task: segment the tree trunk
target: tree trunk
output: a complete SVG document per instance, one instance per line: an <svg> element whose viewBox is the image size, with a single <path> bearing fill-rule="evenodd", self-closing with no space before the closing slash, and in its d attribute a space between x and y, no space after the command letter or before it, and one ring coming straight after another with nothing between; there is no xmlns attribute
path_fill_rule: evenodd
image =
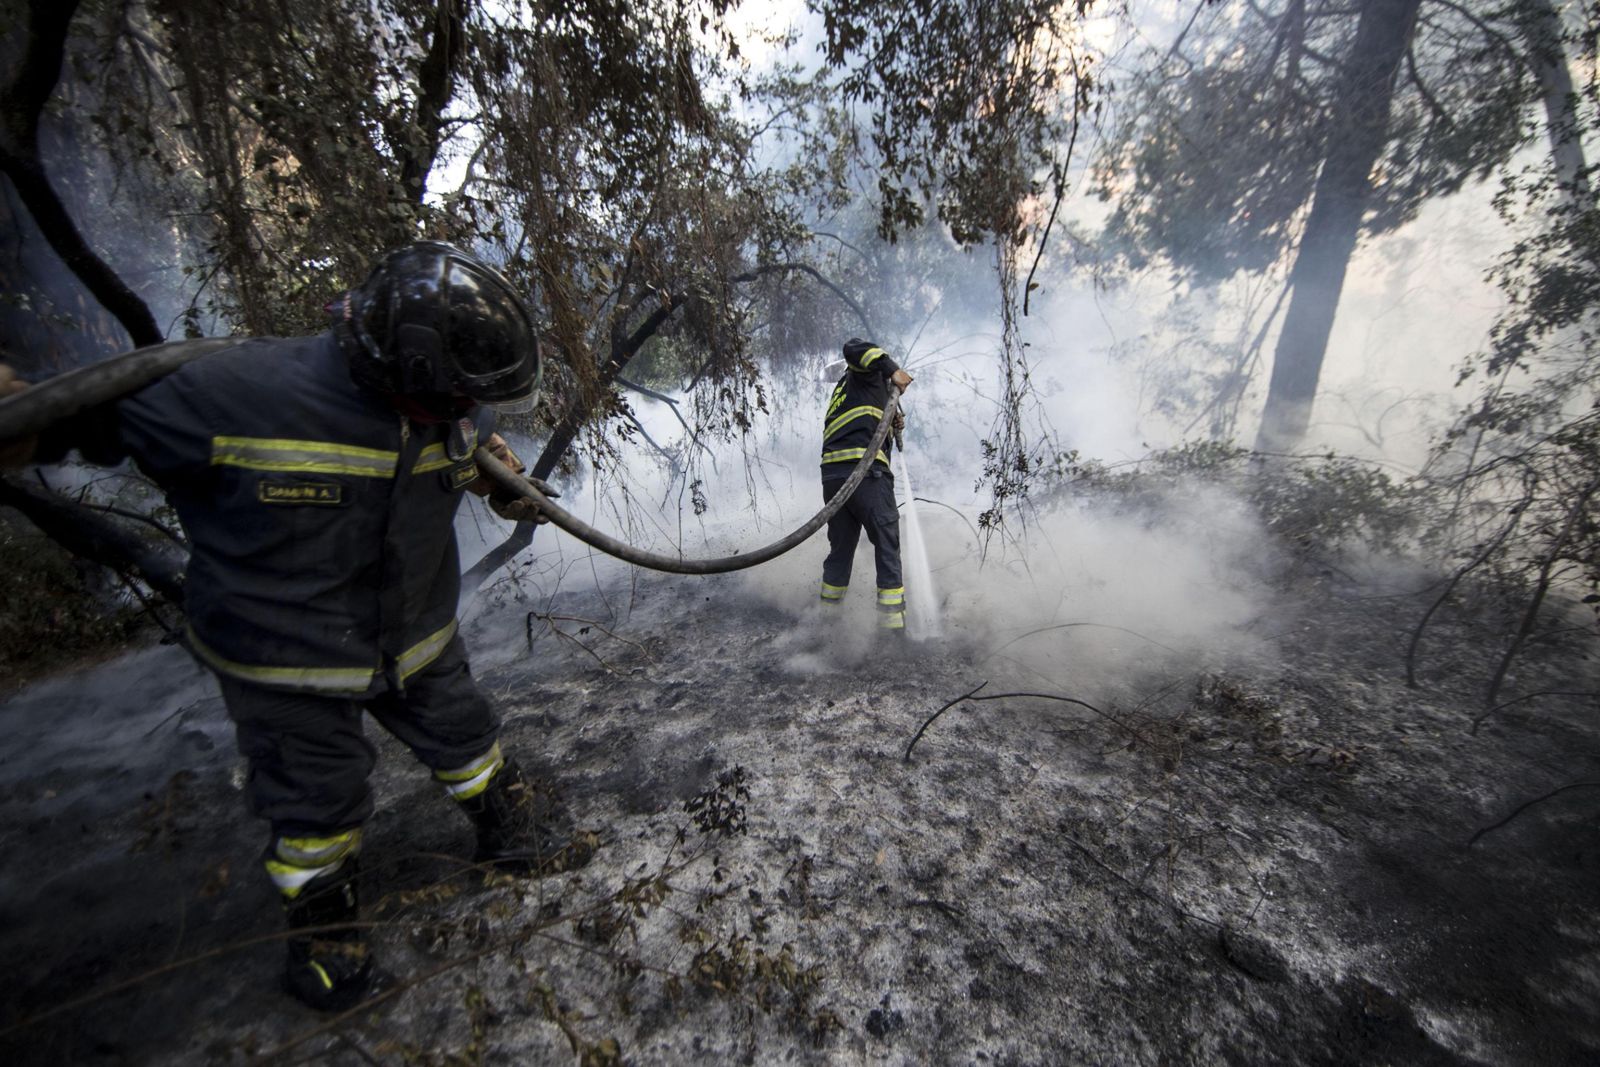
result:
<svg viewBox="0 0 1600 1067"><path fill-rule="evenodd" d="M425 197L427 179L437 157L446 110L454 93L455 82L464 52L466 19L471 0L441 0L435 14L432 42L418 73L418 96L407 143L402 154L402 186L414 204L421 206Z"/></svg>
<svg viewBox="0 0 1600 1067"><path fill-rule="evenodd" d="M1258 451L1278 451L1296 446L1306 431L1331 328L1350 259L1360 231L1371 186L1371 172L1385 147L1396 74L1412 38L1420 0L1362 0L1355 40L1346 58L1339 97L1346 109L1333 126L1290 278L1294 290L1278 341L1263 418L1256 445Z"/></svg>
<svg viewBox="0 0 1600 1067"><path fill-rule="evenodd" d="M60 78L70 24L80 3L34 0L29 7L27 49L0 103L0 172L7 177L44 238L102 306L118 318L137 347L159 343L164 336L145 302L139 298L88 244L56 192L39 154L38 134L41 115Z"/></svg>
<svg viewBox="0 0 1600 1067"><path fill-rule="evenodd" d="M1573 84L1564 49L1561 18L1549 0L1524 0L1519 12L1521 30L1527 43L1531 64L1538 82L1546 116L1552 161L1557 179L1569 201L1585 204L1590 196Z"/></svg>

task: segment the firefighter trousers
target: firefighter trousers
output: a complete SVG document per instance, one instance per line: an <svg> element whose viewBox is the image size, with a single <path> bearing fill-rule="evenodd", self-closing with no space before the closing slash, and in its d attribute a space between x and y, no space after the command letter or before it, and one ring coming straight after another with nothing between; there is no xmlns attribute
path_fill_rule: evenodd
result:
<svg viewBox="0 0 1600 1067"><path fill-rule="evenodd" d="M841 590L848 585L859 536L864 529L874 550L878 588L882 590L899 589L903 584L901 564L897 505L895 498L893 477L886 471L872 470L841 509L828 521L829 552L823 565L823 583ZM830 502L844 484L844 478L823 481L823 499Z"/></svg>
<svg viewBox="0 0 1600 1067"><path fill-rule="evenodd" d="M362 714L369 713L443 780L496 748L501 721L472 678L459 635L438 659L406 681L404 692L357 698L276 691L219 675L219 680L228 711L235 724L239 750L249 763L248 798L254 814L270 821L275 837L327 833L359 827L374 811L368 778L376 760L376 749L364 734Z"/></svg>

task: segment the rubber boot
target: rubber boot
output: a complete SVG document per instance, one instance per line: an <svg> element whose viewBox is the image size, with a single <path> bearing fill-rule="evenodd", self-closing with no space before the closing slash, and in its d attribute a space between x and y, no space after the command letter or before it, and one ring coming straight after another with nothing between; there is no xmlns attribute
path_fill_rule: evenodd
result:
<svg viewBox="0 0 1600 1067"><path fill-rule="evenodd" d="M341 1011L354 1006L378 989L382 976L359 929L321 930L313 934L290 936L285 974L286 989L305 1004L320 1011ZM358 861L351 857L334 870L313 878L294 898L285 901L285 915L291 931L356 922L360 910L357 885Z"/></svg>
<svg viewBox="0 0 1600 1067"><path fill-rule="evenodd" d="M475 862L491 864L503 872L528 876L541 876L576 869L589 861L594 849L592 835L574 835L571 820L548 787L528 781L515 761L508 758L478 795L458 801L477 827Z"/></svg>

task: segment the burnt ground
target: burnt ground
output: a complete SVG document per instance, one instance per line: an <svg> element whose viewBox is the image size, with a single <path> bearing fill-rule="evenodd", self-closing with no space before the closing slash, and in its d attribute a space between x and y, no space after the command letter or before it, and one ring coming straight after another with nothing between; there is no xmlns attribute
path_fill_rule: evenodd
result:
<svg viewBox="0 0 1600 1067"><path fill-rule="evenodd" d="M748 596L738 580L644 579L610 601L567 597L559 638L534 619L531 652L521 636L529 605L509 601L477 616L480 676L507 714L506 744L564 787L573 814L603 842L588 868L538 881L487 880L455 858L470 852L469 830L397 745L385 738L364 877L376 944L402 983L389 1001L328 1025L278 992L275 902L255 867L262 831L243 816L229 729L214 690L178 649L159 648L30 687L0 708L5 984L0 1056L8 1063L465 1063L991 1063L1573 1064L1600 1062L1600 791L1570 789L1467 847L1468 838L1526 801L1572 782L1600 782L1600 727L1592 698L1543 697L1506 708L1470 733L1496 647L1466 614L1443 619L1427 635L1423 687L1407 689L1399 665L1419 601L1377 596L1328 576L1296 579L1282 602L1309 607L1249 653L1147 662L1107 685L1081 629L1026 635L1026 662L967 632L897 650L873 644L860 614L844 628ZM1520 668L1510 695L1595 689L1592 666L1570 649L1547 648ZM1035 697L966 703L944 712L903 760L916 729L943 704L987 681L980 695L1026 690L1079 698L1095 709Z"/></svg>

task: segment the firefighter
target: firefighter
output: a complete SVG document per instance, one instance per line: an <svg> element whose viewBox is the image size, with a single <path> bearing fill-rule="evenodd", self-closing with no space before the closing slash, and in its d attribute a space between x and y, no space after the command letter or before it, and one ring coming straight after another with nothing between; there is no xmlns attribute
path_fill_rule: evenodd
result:
<svg viewBox="0 0 1600 1067"><path fill-rule="evenodd" d="M164 489L190 537L186 586L187 644L218 679L249 772L249 806L272 827L263 864L283 903L290 932L285 978L289 991L314 1008L339 1011L361 1001L382 978L358 928L297 934L297 930L351 924L358 918L357 875L363 825L374 810L368 780L377 752L362 732L364 711L408 746L477 827L475 861L519 873L542 873L576 861L559 837L564 814L499 746L500 718L472 680L455 618L460 570L452 521L463 492L490 494L472 459L480 441L520 473L522 464L493 430L495 413L531 410L541 376L541 354L529 312L508 282L492 268L449 244L420 242L389 253L361 286L330 305L332 329L310 337L249 339L186 365L170 376L38 442L36 459L50 462L75 446L92 463L114 464L129 456ZM490 499L506 518L534 518L528 502ZM13 372L0 364L0 396L21 388Z"/></svg>
<svg viewBox="0 0 1600 1067"><path fill-rule="evenodd" d="M887 439L862 483L828 523L829 552L823 565L821 604L835 608L842 604L849 582L855 550L863 527L875 552L878 622L883 631L904 635L905 597L899 548L898 514L889 459L894 444ZM903 392L914 380L880 348L869 342L853 337L843 347L846 369L833 390L825 412L821 464L823 501L831 501L862 457L881 419L891 385ZM895 430L904 428L903 414L895 413Z"/></svg>

